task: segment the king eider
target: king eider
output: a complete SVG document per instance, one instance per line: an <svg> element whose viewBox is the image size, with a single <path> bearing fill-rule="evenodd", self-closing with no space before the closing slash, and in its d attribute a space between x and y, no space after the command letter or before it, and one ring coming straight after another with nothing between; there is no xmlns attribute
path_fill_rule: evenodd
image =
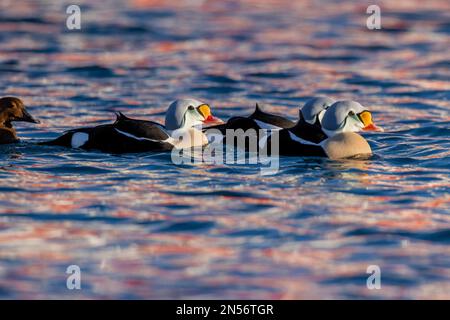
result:
<svg viewBox="0 0 450 320"><path fill-rule="evenodd" d="M257 103L255 110L250 116L236 116L231 118L225 123L218 125L204 128L205 131L209 129L215 129L220 131L222 135L225 135L227 129L236 130L241 129L245 131L249 129L254 129L256 133L260 129L274 129L278 130L284 128L290 128L296 124L290 120L279 115L269 113L262 110Z"/></svg>
<svg viewBox="0 0 450 320"><path fill-rule="evenodd" d="M219 125L206 128L205 130L211 129L215 129L219 130L222 136L217 138L216 131L206 132L209 139L218 142L227 143L225 138L227 129L247 131L248 136L251 137L247 130L252 129L260 145L264 145L266 140L270 134L260 136L259 129L273 130L283 132L288 130L294 134L298 134L315 142L318 138L315 136L319 135L319 139L323 137L324 133L320 129L320 122L327 108L331 106L336 100L325 96L318 96L310 99L306 102L303 108L299 109L299 119L296 124L290 120L283 117L265 112L257 105L254 113L248 117L232 117L224 124Z"/></svg>
<svg viewBox="0 0 450 320"><path fill-rule="evenodd" d="M319 156L328 157L333 159L346 158L361 155L370 155L372 152L370 147L366 140L355 132L366 131L383 131L373 123L371 113L359 103L354 101L337 101L325 111L319 125L314 126L307 130L296 130L296 128L284 129L278 132L279 155L298 156ZM274 134L267 139L267 145L271 145Z"/></svg>
<svg viewBox="0 0 450 320"><path fill-rule="evenodd" d="M0 144L7 144L19 142L19 138L17 136L16 131L13 126L11 122L18 122L18 121L34 123L40 123L30 115L22 101L18 98L14 97L5 97L0 99Z"/></svg>
<svg viewBox="0 0 450 320"><path fill-rule="evenodd" d="M97 150L109 153L131 153L153 151L167 151L175 148L180 149L185 148L202 146L208 143L207 138L202 131L196 128L197 126L221 123L220 120L212 116L209 105L194 99L181 99L171 103L166 113L165 122L164 126L158 123L152 121L133 119L127 117L121 113L118 113L116 121L112 124L101 125L94 127L81 128L70 130L54 140L40 143L46 145L54 145L91 150Z"/></svg>

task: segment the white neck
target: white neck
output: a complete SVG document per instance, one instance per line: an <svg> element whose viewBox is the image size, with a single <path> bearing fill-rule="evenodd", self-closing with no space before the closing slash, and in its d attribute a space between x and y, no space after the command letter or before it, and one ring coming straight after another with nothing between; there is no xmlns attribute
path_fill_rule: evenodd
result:
<svg viewBox="0 0 450 320"><path fill-rule="evenodd" d="M344 126L335 130L327 130L326 128L322 127L323 132L329 137L332 137L341 133L348 133L353 132L353 133L361 131L362 127L355 122L349 119L348 118Z"/></svg>

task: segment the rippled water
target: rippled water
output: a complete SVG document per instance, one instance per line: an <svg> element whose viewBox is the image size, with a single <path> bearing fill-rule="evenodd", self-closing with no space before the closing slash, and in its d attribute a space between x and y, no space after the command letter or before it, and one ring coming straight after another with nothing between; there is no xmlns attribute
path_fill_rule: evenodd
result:
<svg viewBox="0 0 450 320"><path fill-rule="evenodd" d="M411 298L450 298L450 151L450 6L448 1L371 1L381 6L383 31L371 31L366 28L366 4L301 1L172 1L171 5L155 0L113 1L76 1L82 9L82 31L68 31L65 27L65 1L2 0L0 14L0 94L20 96L29 106L30 112L42 121L42 125L17 124L22 144L0 147L0 298ZM174 165L167 154L114 155L32 145L37 141L54 137L67 128L111 122L115 110L140 118L162 121L167 104L178 97L193 96L211 103L215 114L223 118L252 112L255 102L265 103L268 109L296 119L299 106L314 94L326 94L339 99L356 99L373 111L375 119L387 132L366 135L375 153L370 159L334 161L314 158L282 158L278 174L264 177L256 165ZM66 289L66 267L73 264L80 266L82 274L82 291ZM380 265L382 290L366 289L367 266Z"/></svg>

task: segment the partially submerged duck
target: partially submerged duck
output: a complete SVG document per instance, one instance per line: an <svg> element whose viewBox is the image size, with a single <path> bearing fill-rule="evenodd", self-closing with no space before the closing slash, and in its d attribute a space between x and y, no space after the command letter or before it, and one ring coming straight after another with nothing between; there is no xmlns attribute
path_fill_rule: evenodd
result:
<svg viewBox="0 0 450 320"><path fill-rule="evenodd" d="M292 128L297 125L306 123L312 125L319 123L323 116L325 110L335 102L335 100L325 96L317 96L308 100L303 107L299 111L299 121L296 123L282 116L269 113L261 109L257 103L254 111L249 117L241 116L231 117L226 123L211 128L219 129L224 134L226 129L241 129L245 130L250 129L255 129L256 131L260 129L270 129L272 130Z"/></svg>
<svg viewBox="0 0 450 320"><path fill-rule="evenodd" d="M197 126L221 123L220 120L212 116L209 105L194 99L181 99L171 103L166 113L165 122L165 126L152 121L133 119L127 117L121 113L118 113L116 121L112 124L101 125L94 127L81 128L68 131L54 140L41 143L45 145L53 145L90 150L97 150L110 153L131 153L153 151L167 151L175 148L179 149L202 146L208 143L207 137Z"/></svg>
<svg viewBox="0 0 450 320"><path fill-rule="evenodd" d="M278 132L279 155L300 156L319 156L328 157L333 159L346 158L361 155L367 155L372 153L370 146L365 139L355 132L366 131L383 131L373 123L371 113L359 103L354 101L339 101L328 107L321 120L308 130L284 129ZM267 140L267 144L272 143L273 135Z"/></svg>
<svg viewBox="0 0 450 320"><path fill-rule="evenodd" d="M19 142L16 131L11 122L22 122L39 123L39 121L33 118L28 112L23 102L19 98L13 97L5 97L0 99L0 144L9 144Z"/></svg>
<svg viewBox="0 0 450 320"><path fill-rule="evenodd" d="M290 120L279 115L269 113L265 111L256 103L255 111L249 116L236 116L231 118L225 123L218 125L206 128L207 129L215 129L220 131L224 136L227 129L236 130L241 129L245 131L249 129L254 129L257 133L259 129L276 129L291 128L296 124Z"/></svg>
<svg viewBox="0 0 450 320"><path fill-rule="evenodd" d="M260 129L271 130L289 130L290 132L297 133L308 136L310 132L320 130L320 122L327 108L332 105L335 101L334 99L324 96L319 96L309 99L299 111L299 120L295 123L288 119L278 115L268 113L264 111L256 104L256 108L254 113L247 117L240 116L231 118L225 123L220 125L207 128L205 129L215 129L220 131L221 135L226 136L226 129L236 130L240 129L244 131L251 129L255 133L257 140L264 144L268 136L266 135L260 136ZM225 137L219 138L215 137L214 141L222 141L226 143ZM216 136L215 132L210 135L212 136ZM314 141L314 136L312 136L312 141ZM247 132L247 134L252 135Z"/></svg>

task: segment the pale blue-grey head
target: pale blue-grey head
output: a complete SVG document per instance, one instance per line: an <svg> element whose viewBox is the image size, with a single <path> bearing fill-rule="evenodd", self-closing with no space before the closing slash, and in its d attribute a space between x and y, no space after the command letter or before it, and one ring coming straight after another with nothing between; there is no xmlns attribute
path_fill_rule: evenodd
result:
<svg viewBox="0 0 450 320"><path fill-rule="evenodd" d="M326 110L322 120L322 129L328 136L332 136L342 132L357 132L362 130L367 131L383 131L380 127L375 126L372 121L372 115L366 108L356 101L345 100L336 102Z"/></svg>
<svg viewBox="0 0 450 320"><path fill-rule="evenodd" d="M318 96L314 97L307 101L301 110L302 115L306 122L313 124L317 122L317 121L321 122L325 112L335 101L335 100L329 97L325 96Z"/></svg>
<svg viewBox="0 0 450 320"><path fill-rule="evenodd" d="M166 113L165 122L165 127L169 130L176 130L182 128L187 128L202 124L211 116L209 105L206 104L198 100L189 98L191 99L179 99L171 103Z"/></svg>

